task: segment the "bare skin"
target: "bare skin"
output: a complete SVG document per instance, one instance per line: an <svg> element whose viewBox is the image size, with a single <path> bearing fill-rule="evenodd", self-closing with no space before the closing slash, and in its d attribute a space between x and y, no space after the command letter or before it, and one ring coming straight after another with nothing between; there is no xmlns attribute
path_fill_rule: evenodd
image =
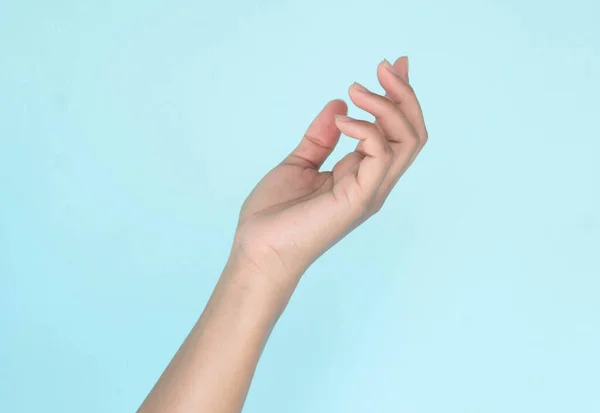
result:
<svg viewBox="0 0 600 413"><path fill-rule="evenodd" d="M241 411L258 361L272 329L285 307L302 275L311 264L329 248L380 209L391 190L414 160L428 139L420 105L408 79L408 59L402 56L393 65L384 60L377 67L377 77L386 92L385 97L369 91L356 83L349 87L350 100L357 106L376 117L373 123L347 117L347 106L343 100L333 100L326 105L309 127L297 147L259 182L243 204L229 260L203 313L163 374L139 409L138 413L232 413ZM319 171L322 165L340 139L340 132L359 141L355 150L342 158L331 171Z"/></svg>

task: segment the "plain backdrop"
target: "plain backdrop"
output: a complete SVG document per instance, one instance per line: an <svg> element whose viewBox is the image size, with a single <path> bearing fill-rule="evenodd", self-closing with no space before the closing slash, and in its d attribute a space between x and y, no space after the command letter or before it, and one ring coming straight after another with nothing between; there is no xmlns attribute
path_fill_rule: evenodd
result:
<svg viewBox="0 0 600 413"><path fill-rule="evenodd" d="M381 59L409 55L411 79L424 109L431 140L379 214L332 249L307 272L265 349L244 412L421 412L600 412L600 135L598 126L600 85L600 4L596 1L471 0L441 1L261 1L107 0L63 1L1 0L0 13L0 412L135 412L201 312L226 261L240 205L255 183L296 145L311 120L329 99L347 98L347 87L356 80L381 93L374 70ZM326 167L354 148L355 141L344 137ZM350 115L366 119L371 117L351 106Z"/></svg>

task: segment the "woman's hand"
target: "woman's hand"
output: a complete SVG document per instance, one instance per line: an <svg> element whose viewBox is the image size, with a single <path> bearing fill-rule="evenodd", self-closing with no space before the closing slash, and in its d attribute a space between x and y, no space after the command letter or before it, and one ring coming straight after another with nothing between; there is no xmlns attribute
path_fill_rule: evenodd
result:
<svg viewBox="0 0 600 413"><path fill-rule="evenodd" d="M262 179L247 198L241 210L231 257L240 257L262 273L267 274L278 284L294 285L308 266L337 241L380 209L394 185L413 161L427 140L427 133L421 109L414 91L408 81L408 59L402 56L392 66L386 59L377 66L377 77L386 92L385 96L378 95L355 83L349 88L349 96L356 106L372 114L376 118L374 123L346 117L347 107L342 100L334 100L328 103L309 127L300 143L293 152ZM355 150L342 158L330 172L319 170L339 140L340 132L359 141Z"/></svg>
<svg viewBox="0 0 600 413"><path fill-rule="evenodd" d="M259 182L242 207L231 255L202 315L140 408L138 413L188 412L237 413L241 410L260 355L273 328L302 273L312 262L339 239L380 209L390 191L425 143L427 135L419 103L408 81L408 64L406 58L399 58L392 68L385 60L377 68L378 79L386 91L386 97L366 91L356 84L350 88L350 97L355 105L376 116L375 123L351 119L344 116L348 108L343 101L335 100L327 104L308 129L297 148ZM341 132L360 141L354 151L342 158L330 172L319 172L320 167L337 143Z"/></svg>

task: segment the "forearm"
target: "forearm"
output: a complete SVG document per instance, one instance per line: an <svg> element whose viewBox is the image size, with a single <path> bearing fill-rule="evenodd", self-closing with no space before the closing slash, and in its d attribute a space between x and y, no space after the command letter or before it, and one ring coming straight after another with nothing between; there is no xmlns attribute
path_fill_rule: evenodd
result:
<svg viewBox="0 0 600 413"><path fill-rule="evenodd" d="M138 413L190 413L194 412L211 413L232 413L241 411L257 363L271 330L287 303L293 287L285 288L272 282L271 275L260 274L251 266L232 256L227 264L203 313L163 374L140 408Z"/></svg>
<svg viewBox="0 0 600 413"><path fill-rule="evenodd" d="M405 57L397 60L393 67L386 59L377 66L377 77L386 92L385 96L374 93L355 82L349 89L350 98L357 107L375 116L375 123L348 117L346 103L337 99L328 103L310 125L297 147L281 162L264 176L244 202L240 211L231 257L202 315L140 409L138 413L238 413L242 407L261 352L275 323L284 309L300 277L312 262L358 225L379 211L391 190L426 142L427 134L420 106L413 89L408 82L408 61ZM341 133L360 141L355 150L345 156L329 172L320 169L335 147Z"/></svg>

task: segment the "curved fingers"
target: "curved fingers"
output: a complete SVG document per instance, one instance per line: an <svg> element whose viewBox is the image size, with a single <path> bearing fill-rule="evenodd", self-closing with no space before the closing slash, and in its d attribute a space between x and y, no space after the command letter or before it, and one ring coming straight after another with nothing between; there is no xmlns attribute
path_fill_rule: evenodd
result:
<svg viewBox="0 0 600 413"><path fill-rule="evenodd" d="M337 125L341 132L350 137L360 140L364 157L359 165L356 180L360 189L362 201L368 201L376 194L392 163L393 153L391 148L387 140L376 126L372 123L367 121L354 119L346 116L336 115L335 119Z"/></svg>
<svg viewBox="0 0 600 413"><path fill-rule="evenodd" d="M339 140L340 134L334 121L334 115L347 113L347 104L338 98L327 103L310 125L297 147L284 159L283 163L318 170L327 158L332 152Z"/></svg>
<svg viewBox="0 0 600 413"><path fill-rule="evenodd" d="M386 137L390 142L401 143L412 146L418 143L418 138L417 134L405 116L394 103L385 97L370 91L363 86L355 82L349 89L349 94L352 101L356 106L372 114L376 119Z"/></svg>
<svg viewBox="0 0 600 413"><path fill-rule="evenodd" d="M428 135L421 106L413 88L408 82L408 68L406 65L406 76L404 76L393 66L386 60L385 60L377 66L377 76L380 83L385 90L389 98L398 108L404 115L416 132L419 138L421 146L427 142ZM397 66L403 65L403 60L399 59L396 63Z"/></svg>

